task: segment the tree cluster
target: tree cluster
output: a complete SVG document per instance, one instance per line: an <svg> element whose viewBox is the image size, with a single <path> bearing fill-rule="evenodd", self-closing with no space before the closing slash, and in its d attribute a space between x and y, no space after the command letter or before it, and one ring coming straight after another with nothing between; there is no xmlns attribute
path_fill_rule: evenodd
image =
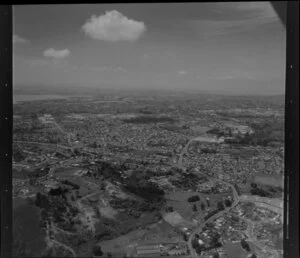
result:
<svg viewBox="0 0 300 258"><path fill-rule="evenodd" d="M241 245L244 250L248 252L252 251L251 250L250 247L248 243L245 239L242 239L241 241Z"/></svg>
<svg viewBox="0 0 300 258"><path fill-rule="evenodd" d="M187 199L188 202L196 202L200 200L200 197L197 195L193 196L192 196Z"/></svg>

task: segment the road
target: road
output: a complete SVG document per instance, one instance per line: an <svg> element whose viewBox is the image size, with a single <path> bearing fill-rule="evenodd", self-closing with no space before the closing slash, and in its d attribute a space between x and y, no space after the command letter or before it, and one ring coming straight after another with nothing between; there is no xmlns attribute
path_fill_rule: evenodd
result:
<svg viewBox="0 0 300 258"><path fill-rule="evenodd" d="M198 257L198 256L195 250L192 246L192 241L196 233L201 231L204 226L209 223L214 221L214 220L228 212L239 203L238 202L237 200L231 205L233 206L228 207L221 211L215 214L199 225L190 235L188 240L188 244L192 257Z"/></svg>
<svg viewBox="0 0 300 258"><path fill-rule="evenodd" d="M54 122L50 122L53 123L62 133L66 134L67 138L68 144L71 145L71 139L70 134L63 129L59 124L56 123L58 122L52 121Z"/></svg>
<svg viewBox="0 0 300 258"><path fill-rule="evenodd" d="M98 191L97 191L83 197L78 200L77 199L77 203L79 210L84 211L84 214L86 219L86 223L88 227L88 228L91 232L95 233L95 225L93 216L94 212L90 212L86 209L82 203L82 201L83 201L88 198L98 193Z"/></svg>
<svg viewBox="0 0 300 258"><path fill-rule="evenodd" d="M188 240L188 246L190 251L191 257L198 257L198 256L191 244L192 240L197 232L200 232L205 225L213 221L226 213L231 209L237 205L240 201L244 201L243 199L239 198L238 194L234 186L231 184L218 178L210 177L209 179L213 181L219 182L228 185L232 190L234 203L232 205L217 213L212 216L202 223L195 229L191 233ZM177 167L184 170L186 169L183 163L183 157L187 152L189 145L198 137L196 137L189 140L187 144L183 147L180 153L178 161L175 165ZM24 141L13 141L17 143L34 144L55 147L74 150L70 147L61 145L45 143L34 142ZM87 195L78 200L77 203L80 210L85 210L81 202L85 199L95 194L95 192ZM94 232L94 226L93 219L90 214L86 211L87 219L89 223L89 228ZM267 250L267 248L256 240L252 240L254 244L263 250ZM55 244L63 246L71 252L75 258L75 253L66 246L54 240L50 240ZM271 251L275 256L273 257L277 258L278 253L272 249ZM48 176L52 174L55 168L55 167L50 169ZM255 201L247 200L253 202Z"/></svg>
<svg viewBox="0 0 300 258"><path fill-rule="evenodd" d="M257 223L254 222L248 219L241 217L239 218L243 220L247 223L247 224L249 227L249 235L248 233L249 238L248 241L251 242L265 253L266 252L271 253L273 254L273 258L277 258L279 257L279 253L276 251L264 245L256 239L254 232L254 228Z"/></svg>
<svg viewBox="0 0 300 258"><path fill-rule="evenodd" d="M195 236L196 233L201 231L204 226L208 223L212 222L213 221L227 212L238 204L238 195L236 190L234 186L230 184L219 179L213 178L209 178L213 181L218 181L227 185L232 189L234 202L233 203L230 208L228 207L221 211L215 214L202 223L195 229L192 231L190 235L187 243L189 248L191 257L198 257L198 255L195 250L192 246L192 241ZM180 153L177 165L177 167L182 169L185 170L185 168L182 161L184 156L187 152L189 146L197 137L190 139L187 144L183 147Z"/></svg>
<svg viewBox="0 0 300 258"><path fill-rule="evenodd" d="M223 210L215 214L202 223L195 229L192 231L187 242L191 257L197 258L199 256L198 255L195 250L192 246L192 241L195 236L196 233L201 231L204 226L208 223L213 222L214 220L228 212L237 205L241 201L243 201L239 196L235 187L231 184L218 178L210 177L209 179L212 181L219 182L223 184L225 184L231 188L233 196L233 200L234 200L231 206L226 208ZM185 168L182 161L184 156L187 152L189 146L197 137L190 139L186 145L182 149L177 163L175 166L184 170L185 170ZM278 253L274 250L272 250L266 247L254 238L253 233L253 224L250 224L252 235L251 234L252 240L252 242L261 249L270 252L274 254L274 258L278 258ZM249 200L250 202L253 200Z"/></svg>
<svg viewBox="0 0 300 258"><path fill-rule="evenodd" d="M59 246L68 251L74 256L72 257L76 257L76 254L74 250L70 247L56 240L55 240L51 237L50 236L50 232L53 232L55 234L52 227L53 227L53 223L51 220L50 226L48 222L47 221L46 228L46 242L49 248L53 247L55 245Z"/></svg>
<svg viewBox="0 0 300 258"><path fill-rule="evenodd" d="M189 140L187 144L183 147L180 153L177 165L177 167L182 169L185 170L185 167L183 165L183 157L187 152L189 145L197 138L193 138Z"/></svg>
<svg viewBox="0 0 300 258"><path fill-rule="evenodd" d="M239 203L238 196L238 195L235 188L231 185L226 182L223 182L230 186L233 192L233 195L234 201L230 207L227 207L223 210L215 214L202 223L194 230L192 232L189 237L188 242L188 244L192 257L198 257L198 256L195 250L192 246L192 240L197 232L200 232L205 225L209 223L214 221L214 220L228 212ZM211 179L214 180L216 179ZM222 180L217 180L220 181Z"/></svg>

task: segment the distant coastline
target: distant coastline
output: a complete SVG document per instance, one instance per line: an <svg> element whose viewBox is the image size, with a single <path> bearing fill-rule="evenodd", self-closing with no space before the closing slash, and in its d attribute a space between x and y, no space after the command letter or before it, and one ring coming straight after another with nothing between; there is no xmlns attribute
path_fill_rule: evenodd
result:
<svg viewBox="0 0 300 258"><path fill-rule="evenodd" d="M22 102L34 101L41 100L48 100L61 99L65 99L69 97L69 96L56 95L52 94L14 94L13 97L13 104L16 104Z"/></svg>

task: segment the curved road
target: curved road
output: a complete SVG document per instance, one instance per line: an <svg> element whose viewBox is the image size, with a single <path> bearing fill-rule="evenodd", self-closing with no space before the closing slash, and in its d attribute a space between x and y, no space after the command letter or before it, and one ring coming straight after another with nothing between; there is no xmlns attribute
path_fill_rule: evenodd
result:
<svg viewBox="0 0 300 258"><path fill-rule="evenodd" d="M202 223L195 229L193 231L190 235L188 241L188 245L190 252L191 256L196 258L198 256L191 244L192 240L197 232L201 231L202 228L208 223L213 221L227 212L238 204L240 200L237 192L234 186L231 184L218 178L211 177L209 178L213 181L218 181L229 186L232 190L233 196L234 201L230 208L228 207L221 211L216 214L215 214ZM177 167L184 170L186 169L183 165L183 155L187 153L188 148L191 143L199 137L195 137L195 138L190 139L187 144L183 147L180 153L178 161L175 165ZM72 150L74 149L71 147L64 146L55 144L41 143L37 142L21 141L15 141L13 142L20 143L35 144L61 148ZM58 242L54 240L50 240L52 241L52 243L62 246L73 254L74 258L76 256L75 252L70 248L61 243ZM83 208L81 202L83 200L96 193L91 193L86 196L82 197L77 203L79 207L79 208ZM262 245L257 241L253 241L253 243L261 248L262 248ZM274 251L272 253L277 257L277 253L278 252ZM52 169L51 169L49 174L53 173L54 168Z"/></svg>
<svg viewBox="0 0 300 258"><path fill-rule="evenodd" d="M78 200L77 201L77 205L80 211L85 211L84 213L86 218L86 221L88 225L88 229L92 232L95 233L95 227L94 220L92 216L93 215L88 212L87 213L86 209L82 203L82 201L83 201L88 198L98 193L99 192L94 192L84 196Z"/></svg>
<svg viewBox="0 0 300 258"><path fill-rule="evenodd" d="M198 255L195 250L192 246L192 240L197 232L201 231L204 226L208 223L212 222L213 221L224 214L228 212L239 203L240 199L238 194L234 186L231 184L218 178L211 177L209 178L213 181L217 181L224 184L228 185L232 190L233 198L234 201L230 207L228 207L221 211L215 214L202 223L195 229L194 229L190 235L187 243L190 251L191 257L195 257L194 258L198 257ZM184 170L187 169L183 166L182 162L184 153L185 154L186 154L189 146L197 137L190 139L186 145L183 148L180 153L180 155L177 164L174 165L179 168ZM263 250L266 250L274 254L274 257L277 258L278 254L275 250L271 250L262 245L254 238L252 234L251 235L251 236L253 240L252 242L257 246ZM249 224L251 225L251 232L253 232L253 224Z"/></svg>
<svg viewBox="0 0 300 258"><path fill-rule="evenodd" d="M272 253L274 258L278 258L279 256L278 252L264 245L257 240L254 234L254 228L256 223L248 219L241 217L239 218L245 221L246 221L249 226L249 242L251 242L265 253L265 252Z"/></svg>
<svg viewBox="0 0 300 258"><path fill-rule="evenodd" d="M48 247L50 247L50 248L54 245L60 246L61 247L70 252L73 256L74 257L76 257L76 254L74 250L70 247L56 240L51 238L50 235L50 231L54 232L52 231L53 223L52 221L50 226L47 222L46 227L46 242L48 243Z"/></svg>

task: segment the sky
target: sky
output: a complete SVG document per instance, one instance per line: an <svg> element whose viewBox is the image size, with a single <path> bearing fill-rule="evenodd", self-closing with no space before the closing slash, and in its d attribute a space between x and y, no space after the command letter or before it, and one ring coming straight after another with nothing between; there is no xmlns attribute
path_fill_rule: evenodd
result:
<svg viewBox="0 0 300 258"><path fill-rule="evenodd" d="M211 2L209 3L194 3L88 4L58 5L21 5L13 7L13 58L14 68L13 72L14 88L20 88L31 85L50 88L55 86L68 87L84 87L124 89L130 88L147 89L216 91L243 94L284 94L285 86L285 67L286 33L284 27L269 2Z"/></svg>

